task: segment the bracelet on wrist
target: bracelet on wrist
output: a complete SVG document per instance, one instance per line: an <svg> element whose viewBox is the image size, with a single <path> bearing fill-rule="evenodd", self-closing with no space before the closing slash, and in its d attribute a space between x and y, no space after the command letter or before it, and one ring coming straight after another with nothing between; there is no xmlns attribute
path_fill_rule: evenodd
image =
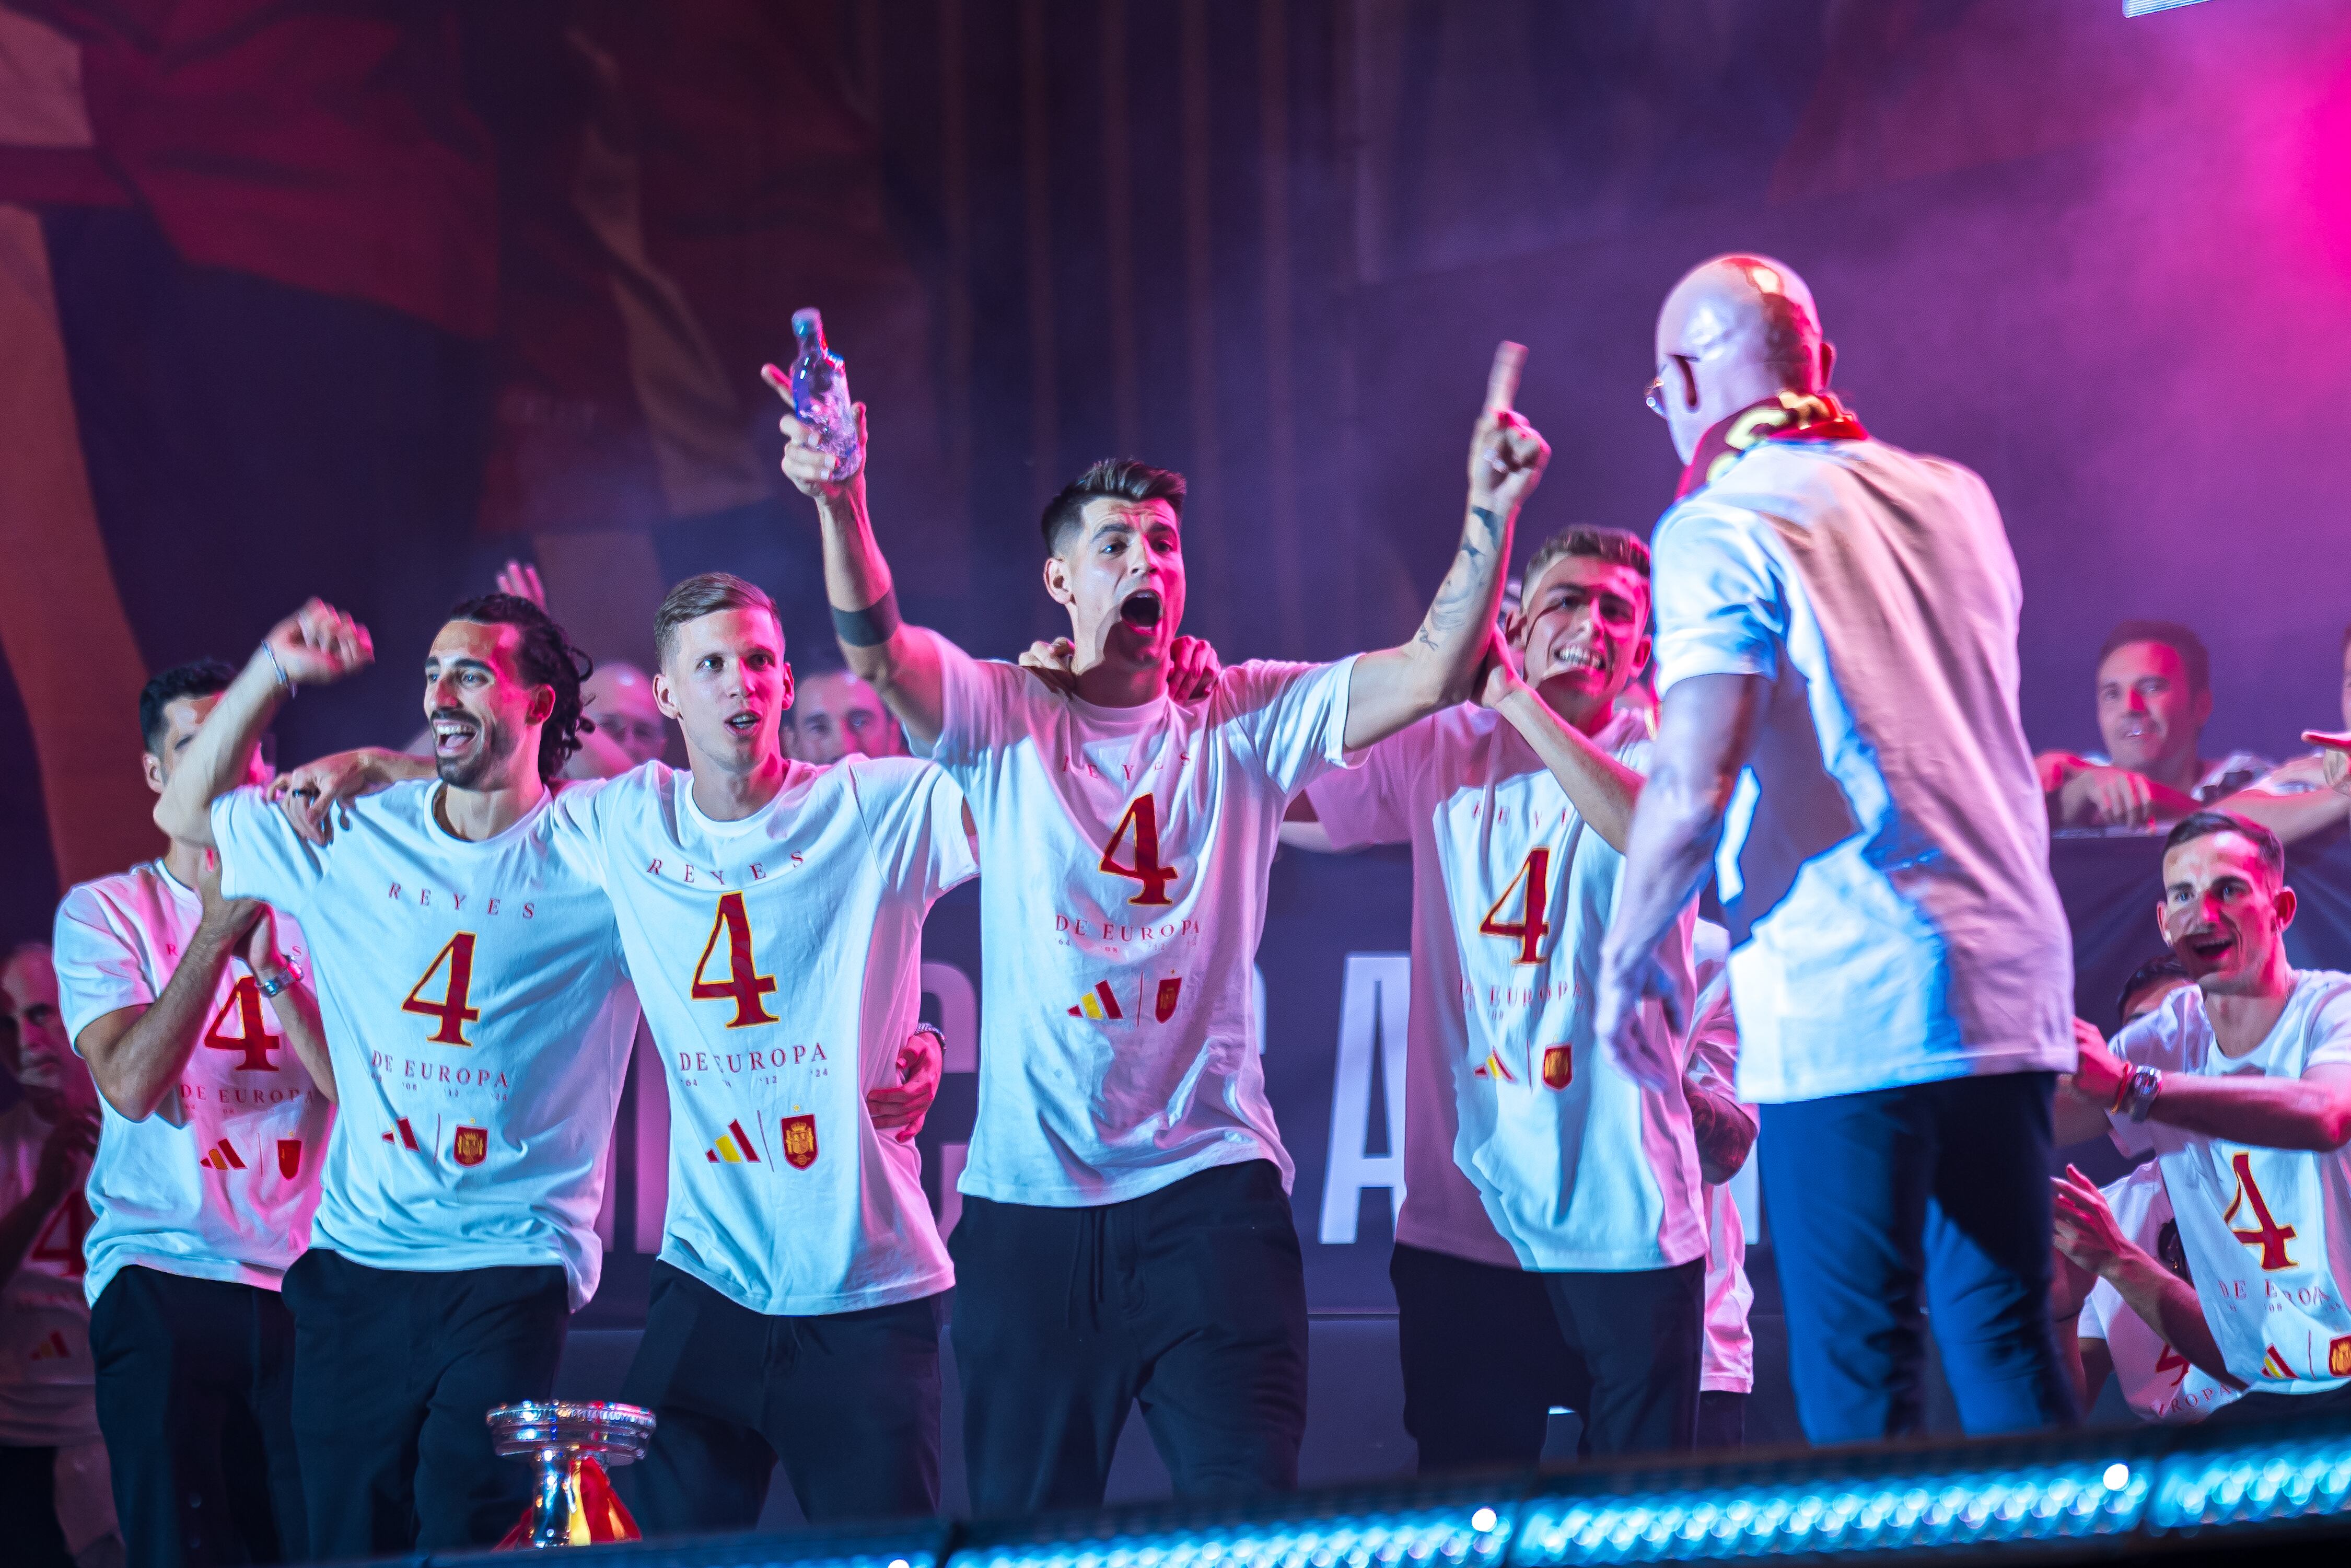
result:
<svg viewBox="0 0 2351 1568"><path fill-rule="evenodd" d="M2132 1068L2126 1081L2124 1103L2130 1122L2142 1124L2147 1120L2163 1080L2161 1070L2142 1064Z"/></svg>
<svg viewBox="0 0 2351 1568"><path fill-rule="evenodd" d="M260 646L260 652L267 659L278 687L288 700L292 700L299 691L290 679L275 652L266 640Z"/></svg>

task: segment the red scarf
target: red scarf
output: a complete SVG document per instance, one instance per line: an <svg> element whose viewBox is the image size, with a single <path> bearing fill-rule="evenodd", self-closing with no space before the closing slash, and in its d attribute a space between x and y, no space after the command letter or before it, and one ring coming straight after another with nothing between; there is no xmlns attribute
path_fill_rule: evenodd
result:
<svg viewBox="0 0 2351 1568"><path fill-rule="evenodd" d="M1701 437L1695 455L1684 472L1676 496L1678 500L1721 476L1748 451L1769 440L1823 441L1868 439L1866 431L1832 392L1802 394L1784 391L1752 404L1708 428Z"/></svg>

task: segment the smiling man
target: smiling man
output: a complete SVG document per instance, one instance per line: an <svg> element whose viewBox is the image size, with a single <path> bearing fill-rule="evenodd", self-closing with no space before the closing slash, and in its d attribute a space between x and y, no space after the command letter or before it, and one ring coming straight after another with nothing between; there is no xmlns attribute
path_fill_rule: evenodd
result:
<svg viewBox="0 0 2351 1568"><path fill-rule="evenodd" d="M1398 1302L1406 1416L1424 1473L1476 1465L1532 1464L1541 1455L1552 1389L1516 1356L1496 1359L1489 1347L1507 1343L1562 1371L1592 1455L1690 1448L1701 1393L1708 1226L1705 1184L1742 1165L1754 1123L1728 1095L1682 1083L1663 1092L1648 1090L1594 1051L1591 983L1624 864L1621 852L1651 745L1646 714L1616 704L1649 660L1649 551L1617 529L1573 528L1543 543L1527 563L1522 609L1507 618L1505 636L1525 671L1491 660L1479 702L1426 718L1369 748L1360 768L1321 777L1290 807L1283 841L1342 851L1385 841L1412 844L1415 888L1405 1149L1406 1185L1390 1268ZM1685 998L1691 989L1688 913L1668 938ZM1659 1051L1689 1061L1654 1004L1642 1018Z"/></svg>
<svg viewBox="0 0 2351 1568"><path fill-rule="evenodd" d="M2043 753L2035 759L2053 825L2064 827L2140 826L2174 821L2250 784L2273 766L2263 758L2240 750L2215 761L2200 756L2201 734L2212 712L2209 652L2193 630L2173 622L2124 621L2110 632L2100 651L2095 686L2098 722L2106 750L2102 754Z"/></svg>
<svg viewBox="0 0 2351 1568"><path fill-rule="evenodd" d="M1100 1503L1117 1436L1137 1399L1182 1499L1293 1488L1305 1412L1305 1305L1301 1256L1287 1195L1290 1176L1252 1044L1251 970L1284 802L1346 756L1468 695L1491 632L1516 514L1549 450L1510 405L1522 349L1504 345L1470 446L1468 512L1452 564L1417 634L1405 645L1323 665L1247 664L1229 669L1206 700L1180 702L1168 692L1173 648L1186 608L1182 476L1127 459L1100 462L1052 497L1041 519L1044 588L1071 619L1070 691L1009 664L977 662L936 633L900 624L890 574L865 515L863 471L842 482L799 422L787 418L786 475L819 505L829 598L845 656L967 794L981 846L984 1012L978 1109L952 1247L960 1281L954 1325L974 1511L991 1517Z"/></svg>
<svg viewBox="0 0 2351 1568"><path fill-rule="evenodd" d="M2283 939L2296 910L2280 842L2267 829L2224 811L2197 811L2168 834L2157 916L2163 936L2194 985L2175 991L2104 1049L2085 1039L2070 1092L2060 1101L2065 1142L2110 1127L2126 1153L2156 1153L2203 1313L2231 1375L2252 1391L2210 1417L2230 1421L2351 1406L2351 975L2293 969Z"/></svg>
<svg viewBox="0 0 2351 1568"><path fill-rule="evenodd" d="M276 627L225 692L172 774L155 817L173 840L218 850L224 894L261 899L295 915L333 985L322 998L338 1103L308 1250L287 1270L282 1291L296 1329L293 1408L313 1557L349 1558L494 1543L518 1516L528 1491L528 1469L496 1458L482 1416L494 1405L549 1396L569 1313L594 1292L603 1252L595 1231L610 1134L638 1010L597 870L562 837L551 786L576 745L584 660L536 604L496 592L460 602L434 637L423 671L423 707L434 737L434 777L339 804L347 821L329 844L313 841L256 789L240 787L259 730L298 687L338 680L372 658L366 630L317 600Z"/></svg>

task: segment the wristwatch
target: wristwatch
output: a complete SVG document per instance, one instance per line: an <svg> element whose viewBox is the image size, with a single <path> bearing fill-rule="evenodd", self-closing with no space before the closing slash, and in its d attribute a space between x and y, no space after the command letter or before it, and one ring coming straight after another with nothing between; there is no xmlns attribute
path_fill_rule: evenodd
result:
<svg viewBox="0 0 2351 1568"><path fill-rule="evenodd" d="M2139 1064L2132 1067L2125 1082L2119 1108L2125 1112L2131 1122L2142 1124L2147 1120L2164 1076L2161 1071L2150 1065Z"/></svg>
<svg viewBox="0 0 2351 1568"><path fill-rule="evenodd" d="M256 972L257 988L265 998L274 998L303 977L298 963L281 956L278 967L266 977Z"/></svg>

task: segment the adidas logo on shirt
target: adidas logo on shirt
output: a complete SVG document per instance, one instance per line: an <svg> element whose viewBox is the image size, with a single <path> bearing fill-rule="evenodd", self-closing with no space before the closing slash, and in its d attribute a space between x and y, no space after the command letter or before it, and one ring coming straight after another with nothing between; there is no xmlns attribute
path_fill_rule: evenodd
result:
<svg viewBox="0 0 2351 1568"><path fill-rule="evenodd" d="M224 1137L217 1142L214 1147L204 1155L200 1162L205 1168L218 1171L243 1170L246 1167L228 1140Z"/></svg>

